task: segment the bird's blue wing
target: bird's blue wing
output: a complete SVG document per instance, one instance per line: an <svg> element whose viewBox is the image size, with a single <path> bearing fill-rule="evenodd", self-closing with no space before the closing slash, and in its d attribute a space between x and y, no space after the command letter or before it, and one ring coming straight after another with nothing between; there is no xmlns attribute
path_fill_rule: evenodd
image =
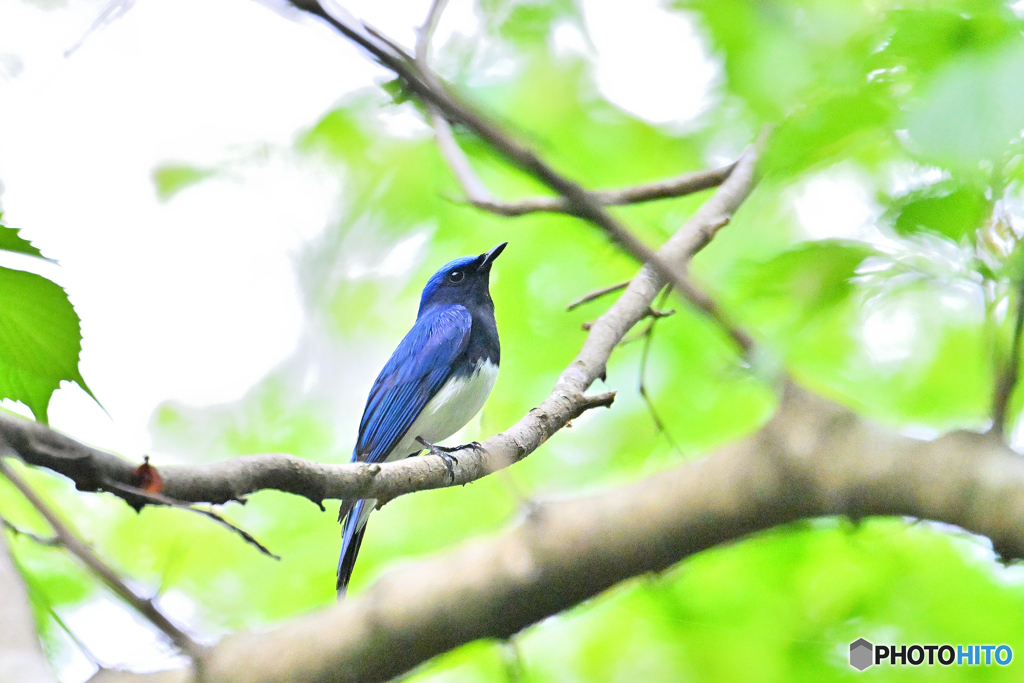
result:
<svg viewBox="0 0 1024 683"><path fill-rule="evenodd" d="M377 378L370 392L361 422L353 461L382 462L397 444L429 401L451 375L453 364L468 347L473 316L462 305L452 305L423 313L399 345Z"/></svg>

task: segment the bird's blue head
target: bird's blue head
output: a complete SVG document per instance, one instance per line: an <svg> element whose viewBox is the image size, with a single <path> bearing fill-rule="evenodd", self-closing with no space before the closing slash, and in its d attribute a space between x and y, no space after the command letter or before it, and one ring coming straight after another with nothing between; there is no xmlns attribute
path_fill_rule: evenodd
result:
<svg viewBox="0 0 1024 683"><path fill-rule="evenodd" d="M461 304L472 310L477 307L494 308L489 293L489 275L492 264L508 243L504 242L484 253L476 256L466 256L451 261L442 267L429 279L422 292L419 315L430 306L456 303Z"/></svg>

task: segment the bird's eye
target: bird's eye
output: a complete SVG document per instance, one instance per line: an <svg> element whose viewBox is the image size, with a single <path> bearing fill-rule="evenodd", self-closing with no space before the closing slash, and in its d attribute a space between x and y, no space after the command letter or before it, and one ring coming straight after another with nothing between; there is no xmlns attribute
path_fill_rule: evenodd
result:
<svg viewBox="0 0 1024 683"><path fill-rule="evenodd" d="M454 270L449 274L449 278L451 282L455 283L459 283L464 279L465 275L463 271L459 270Z"/></svg>

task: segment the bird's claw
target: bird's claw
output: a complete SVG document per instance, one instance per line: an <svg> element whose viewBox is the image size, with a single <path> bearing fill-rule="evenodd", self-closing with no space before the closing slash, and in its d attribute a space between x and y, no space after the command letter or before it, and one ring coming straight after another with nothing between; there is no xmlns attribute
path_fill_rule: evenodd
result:
<svg viewBox="0 0 1024 683"><path fill-rule="evenodd" d="M449 479L449 483L454 483L455 479L455 473L454 468L457 463L458 465L458 459L450 453L442 451L434 453L439 456L446 468Z"/></svg>
<svg viewBox="0 0 1024 683"><path fill-rule="evenodd" d="M478 442L454 447L448 447L432 444L428 442L421 437L416 437L416 441L421 445L428 449L430 454L440 457L447 471L450 483L454 483L455 479L455 467L458 463L458 458L452 454L467 447L476 450L482 448Z"/></svg>

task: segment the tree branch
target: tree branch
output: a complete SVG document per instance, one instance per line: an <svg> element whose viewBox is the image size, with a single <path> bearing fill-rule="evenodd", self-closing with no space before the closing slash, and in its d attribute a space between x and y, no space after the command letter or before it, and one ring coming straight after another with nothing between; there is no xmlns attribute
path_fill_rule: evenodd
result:
<svg viewBox="0 0 1024 683"><path fill-rule="evenodd" d="M329 11L315 0L289 0L292 5L324 20L350 40L368 51L378 62L398 75L422 102L439 110L448 121L467 126L509 162L561 195L566 203L566 212L586 220L601 228L622 249L642 264L651 264L677 292L722 326L744 353L752 347L752 341L746 333L732 325L713 301L689 280L684 265L666 261L611 215L592 194L575 181L557 172L532 150L515 140L482 114L453 95L435 73L417 61L393 41L333 4Z"/></svg>
<svg viewBox="0 0 1024 683"><path fill-rule="evenodd" d="M607 286L591 292L581 297L567 305L565 310L569 312L585 304L626 288L630 282L626 281L613 285Z"/></svg>
<svg viewBox="0 0 1024 683"><path fill-rule="evenodd" d="M466 195L472 203L491 201L491 195L486 186L473 169L471 164L455 138L450 125L435 105L425 102L429 117L439 149ZM418 29L415 51L415 60L421 69L426 69L430 42L448 0L432 0L425 23Z"/></svg>
<svg viewBox="0 0 1024 683"><path fill-rule="evenodd" d="M303 496L321 505L324 499L344 499L350 504L360 498L375 498L384 502L414 491L468 483L522 460L569 422L587 410L610 403L613 395L584 396L593 382L604 376L607 361L618 343L634 325L648 315L650 304L668 281L649 264L636 275L617 301L593 323L580 352L559 378L549 397L506 431L484 440L481 451L470 449L459 452L453 483L439 457L422 457L381 464L321 464L282 454L249 455L207 465L162 467L163 495L180 501L220 503L240 499L257 490L274 489ZM118 456L86 446L39 423L0 412L0 442L6 442L25 462L53 470L73 479L80 491L111 490L137 507L149 503L145 498L133 498L108 482L138 487L136 466ZM752 189L757 151L752 147L742 156L730 177L716 192L663 246L658 257L669 263L684 264L708 243Z"/></svg>
<svg viewBox="0 0 1024 683"><path fill-rule="evenodd" d="M213 510L194 507L188 503L171 498L158 493L153 493L133 486L123 485L113 481L105 483L108 490L126 499L141 499L152 505L173 507L186 510L201 515L210 519L239 535L244 541L258 549L262 553L276 560L281 560L279 556L273 553L250 533L226 519L221 515ZM144 462L144 466L152 467L147 456Z"/></svg>
<svg viewBox="0 0 1024 683"><path fill-rule="evenodd" d="M449 0L432 0L428 13L423 25L417 30L417 40L415 50L415 59L423 65L426 65L428 56L430 43L435 32L441 16Z"/></svg>
<svg viewBox="0 0 1024 683"><path fill-rule="evenodd" d="M919 441L877 427L843 408L788 383L776 415L756 435L715 454L598 495L561 502L535 503L529 515L498 537L471 540L455 550L390 571L363 593L315 614L296 619L269 633L233 635L212 649L204 665L211 679L223 683L385 681L453 647L481 638L506 638L526 627L581 602L630 577L663 570L696 552L789 522L823 516L906 516L943 521L989 537L1005 559L1024 557L1024 461L998 440L978 433L955 432L933 441ZM166 672L156 677L99 678L95 681L186 681L185 672Z"/></svg>
<svg viewBox="0 0 1024 683"><path fill-rule="evenodd" d="M47 661L40 645L36 624L31 610L26 587L11 555L4 533L0 532L0 606L0 680L22 683L56 683L56 678Z"/></svg>
<svg viewBox="0 0 1024 683"><path fill-rule="evenodd" d="M487 187L475 172L467 157L455 139L450 125L436 105L426 102L430 120L440 150L471 204L477 208L505 217L516 217L537 212L551 212L575 215L564 197L541 197L508 202L493 200ZM715 169L686 174L677 178L628 188L593 192L592 196L598 203L606 206L631 204L682 196L720 185L730 175L735 163ZM430 44L448 0L432 0L428 13L423 25L417 31L417 39L414 51L415 61L421 70L428 70L428 57Z"/></svg>
<svg viewBox="0 0 1024 683"><path fill-rule="evenodd" d="M603 206L619 206L684 196L720 185L728 177L735 165L734 163L719 168L689 173L668 180L614 190L594 191L590 193L594 200ZM478 208L504 217L516 217L537 212L554 212L575 215L570 204L562 197L540 197L509 202L479 200L471 197L469 203Z"/></svg>
<svg viewBox="0 0 1024 683"><path fill-rule="evenodd" d="M0 474L10 481L47 522L51 527L61 546L74 555L111 590L163 632L178 647L186 654L195 658L201 653L202 647L166 617L151 601L136 594L109 565L104 562L88 545L81 541L25 480L0 456Z"/></svg>
<svg viewBox="0 0 1024 683"><path fill-rule="evenodd" d="M9 531L16 537L20 536L30 539L37 544L46 547L59 547L61 544L59 539L55 537L43 537L18 527L2 517L0 517L0 527Z"/></svg>

